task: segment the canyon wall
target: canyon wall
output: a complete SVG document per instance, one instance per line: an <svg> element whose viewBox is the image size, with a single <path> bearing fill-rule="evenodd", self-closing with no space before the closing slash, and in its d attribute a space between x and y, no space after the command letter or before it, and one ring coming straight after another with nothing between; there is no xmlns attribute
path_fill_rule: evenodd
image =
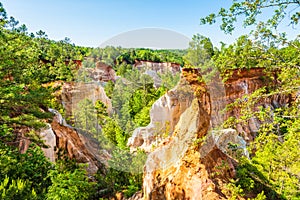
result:
<svg viewBox="0 0 300 200"><path fill-rule="evenodd" d="M107 112L110 113L112 112L112 105L111 101L107 96L105 92L103 87L99 84L94 82L88 83L79 83L74 82L70 83L64 83L62 87L61 98L62 103L65 109L65 114L66 118L68 118L74 115L75 110L78 109L78 102L79 104L81 100L87 99L91 100L94 104L97 100L99 100L105 104L107 108Z"/></svg>
<svg viewBox="0 0 300 200"><path fill-rule="evenodd" d="M181 65L179 64L167 62L160 62L142 61L136 61L134 65L134 67L135 67L140 70L150 70L154 71L158 73L165 73L170 72L173 74L177 73L181 71Z"/></svg>
<svg viewBox="0 0 300 200"><path fill-rule="evenodd" d="M189 83L182 79L178 86L172 90L169 91L155 102L152 106L150 111L150 115L151 123L146 127L140 127L135 130L134 131L131 138L129 138L128 142L128 146L133 150L139 148L149 152L155 147L159 146L161 142L170 136L173 132L175 127L178 122L181 115L191 104L194 97L193 92Z"/></svg>
<svg viewBox="0 0 300 200"><path fill-rule="evenodd" d="M39 134L44 143L47 147L41 148L44 152L46 157L48 157L50 161L54 162L57 160L57 156L61 154L66 156L71 159L73 159L80 163L88 164L87 169L88 174L94 174L105 165L110 155L101 149L98 141L90 136L90 135L83 132L79 132L79 130L76 130L68 125L57 111L51 109L50 111L55 114L54 118L51 124L47 124L47 127L41 130Z"/></svg>
<svg viewBox="0 0 300 200"><path fill-rule="evenodd" d="M97 82L101 82L116 81L116 73L112 66L106 64L102 62L98 61L95 65L96 65L95 68L84 68L84 70L88 73L86 74L87 78L91 78L93 81ZM79 72L80 74L80 71Z"/></svg>
<svg viewBox="0 0 300 200"><path fill-rule="evenodd" d="M246 102L248 97L244 96L252 93L256 90L265 86L271 87L277 84L276 75L274 79L269 79L267 74L260 68L247 70L237 70L232 73L224 84L220 80L216 83L211 83L205 84L198 70L194 69L183 69L182 73L181 82L188 82L190 88L193 95L188 106L174 117L179 119L169 135L151 150L148 156L144 170L144 179L143 190L145 199L211 199L227 199L226 195L222 192L226 183L235 176L235 167L237 164L234 158L234 153L230 150L229 145L233 143L236 144L241 153L247 157L248 153L246 149L247 143L253 140L259 128L260 124L259 120L254 118L249 119L247 124L237 124L236 129L231 129L217 130L216 128L229 117L238 117L242 114L240 108L234 108L233 110L222 112L225 106L239 99ZM279 95L270 95L254 103L255 108L261 106L273 109L288 104L291 100L291 96ZM143 132L137 129L133 137L139 138L139 135L144 141L148 140L149 132L146 126ZM130 147L137 146L144 147L137 142L135 146L132 142ZM165 121L172 119L172 116L166 116ZM151 122L155 120L155 115L151 115ZM180 87L180 83L176 89L177 91ZM156 111L154 106L151 111ZM151 147L151 142L146 145ZM157 103L163 101L160 99Z"/></svg>

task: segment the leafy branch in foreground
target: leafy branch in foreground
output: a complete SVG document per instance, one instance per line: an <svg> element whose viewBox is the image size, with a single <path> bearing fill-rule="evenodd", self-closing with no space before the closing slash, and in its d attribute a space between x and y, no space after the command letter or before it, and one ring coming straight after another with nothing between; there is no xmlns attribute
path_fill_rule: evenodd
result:
<svg viewBox="0 0 300 200"><path fill-rule="evenodd" d="M205 17L200 19L200 24L212 24L217 22L217 18L221 18L221 22L220 29L226 33L232 33L236 27L234 25L240 17L244 17L243 23L244 27L255 25L259 17L262 13L266 15L266 11L271 9L272 14L266 22L267 25L276 29L281 22L286 18L289 17L289 24L294 26L298 24L300 20L300 11L299 13L300 1L298 0L245 0L240 2L233 0L233 3L229 9L221 8L217 14L213 13Z"/></svg>

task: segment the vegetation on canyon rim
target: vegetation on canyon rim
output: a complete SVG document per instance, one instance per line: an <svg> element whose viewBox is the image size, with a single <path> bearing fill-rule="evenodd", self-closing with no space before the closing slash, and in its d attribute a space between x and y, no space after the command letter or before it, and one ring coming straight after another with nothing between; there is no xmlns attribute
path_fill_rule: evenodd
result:
<svg viewBox="0 0 300 200"><path fill-rule="evenodd" d="M139 156L128 163L130 153L126 143L135 128L149 124L149 111L152 104L168 90L174 87L180 75L161 74L162 84L159 88L153 87L153 81L148 75L143 75L132 67L135 60L147 60L157 62L174 62L186 67L195 67L201 69L206 79L213 77L218 70L225 81L230 76L233 69L265 68L266 74L265 80L271 82L276 78L277 84L266 87L244 97L247 101L239 101L227 106L228 110L238 108L242 110L242 115L238 118L229 118L222 126L235 128L238 123L247 123L253 117L257 118L262 124L256 138L249 147L251 154L250 159L240 158L237 170L237 177L228 184L224 191L228 198L236 199L253 195L257 195L256 199L300 199L300 158L299 154L300 126L299 112L300 62L300 45L299 38L289 41L284 33L277 33L277 27L285 18L293 27L298 25L300 14L294 7L300 7L300 2L296 0L257 0L234 2L230 9L221 9L219 13L201 19L201 23L210 24L221 18L221 29L229 33L235 30L234 22L243 18L245 26L256 25L256 29L247 36L242 36L232 45L222 45L221 49L214 48L208 37L195 35L188 50L169 50L127 49L108 47L103 49L80 47L71 44L69 39L58 41L50 40L42 30L36 34L28 33L25 25L19 25L15 19L7 16L4 8L0 5L0 133L0 194L2 199L95 199L104 198L121 190L127 197L141 189L142 175L121 171L111 168L101 171L90 181L83 167L62 154L54 165L45 158L41 149L44 145L36 133L53 117L46 109L53 108L63 112L63 108L53 94L60 89L52 86L55 81L75 81L77 73L76 64L70 61L80 60L88 56L113 66L119 76L130 79L134 84L130 86L108 82L105 89L116 108L115 115L109 115L105 110L105 106L100 101L95 105L85 100L80 105L84 111L89 108L98 112L95 113L104 133L102 138L97 138L100 142L108 141L117 146L118 150L112 150L113 159L110 164L122 163L129 168L137 166L146 158L144 152L138 152ZM255 107L256 103L266 97L279 94L292 95L295 101L288 106L271 111L270 108ZM32 143L27 151L21 155L17 145L23 137L29 137ZM273 8L274 14L269 20L263 22L257 21L257 16L270 7ZM80 119L86 119L85 112L79 112ZM94 67L93 62L85 61L86 66Z"/></svg>

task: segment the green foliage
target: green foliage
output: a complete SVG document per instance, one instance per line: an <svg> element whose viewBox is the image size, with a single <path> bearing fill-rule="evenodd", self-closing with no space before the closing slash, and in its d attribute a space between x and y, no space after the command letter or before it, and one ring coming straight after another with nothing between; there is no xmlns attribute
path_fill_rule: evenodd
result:
<svg viewBox="0 0 300 200"><path fill-rule="evenodd" d="M135 193L141 189L142 185L142 172L144 164L146 159L146 155L143 151L139 151L134 155L131 154L128 149L115 149L113 153L113 158L109 162L109 168L107 172L104 177L102 176L98 176L99 189L103 191L107 191L111 193L115 192L120 191L124 193L126 197L131 197Z"/></svg>
<svg viewBox="0 0 300 200"><path fill-rule="evenodd" d="M117 75L124 77L127 72L131 71L133 67L131 66L133 65L127 64L124 62L122 63L118 66L117 73Z"/></svg>
<svg viewBox="0 0 300 200"><path fill-rule="evenodd" d="M123 134L129 136L136 127L140 125L147 125L150 120L149 112L150 108L155 101L156 100L165 93L167 89L165 87L157 88L159 89L154 88L152 79L149 75L142 74L137 70L133 70L126 73L125 76L126 80L124 79L119 79L115 84L114 91L112 97L112 103L115 113L116 121L120 127L125 133Z"/></svg>
<svg viewBox="0 0 300 200"><path fill-rule="evenodd" d="M218 67L222 74L222 72L226 72L226 70L230 71L233 69L240 69L247 68L249 69L257 66L260 60L259 59L262 53L262 52L259 48L255 48L255 47L252 41L246 36L242 36L233 44L226 48L223 45L223 47L215 60L215 65L218 66Z"/></svg>
<svg viewBox="0 0 300 200"><path fill-rule="evenodd" d="M77 108L74 113L75 126L80 129L84 131L88 131L96 136L97 132L97 123L98 123L97 119L97 115L94 104L90 99L83 99L78 103Z"/></svg>
<svg viewBox="0 0 300 200"><path fill-rule="evenodd" d="M104 125L106 121L108 116L107 109L106 105L102 102L98 100L97 102L96 100L95 107L96 112L97 116L97 119L98 123L102 126Z"/></svg>
<svg viewBox="0 0 300 200"><path fill-rule="evenodd" d="M239 197L245 195L243 194L243 190L240 185L236 186L235 183L235 181L233 180L231 180L230 183L229 182L226 186L226 189L225 189L221 192L225 193L229 200L235 200L239 198Z"/></svg>
<svg viewBox="0 0 300 200"><path fill-rule="evenodd" d="M162 50L142 49L129 49L116 58L116 64L119 65L122 63L130 64L134 64L136 60L137 61L143 61L162 62L168 62L180 64L182 67L184 64L184 62L182 58L182 54L185 54L184 50Z"/></svg>
<svg viewBox="0 0 300 200"><path fill-rule="evenodd" d="M108 80L107 85L106 83L104 90L105 88L105 92L107 96L111 99L113 94L115 84L113 83L115 82L109 81Z"/></svg>
<svg viewBox="0 0 300 200"><path fill-rule="evenodd" d="M134 122L138 127L143 127L147 126L150 122L150 111L151 107L149 106L145 106L147 107L144 107L135 115Z"/></svg>
<svg viewBox="0 0 300 200"><path fill-rule="evenodd" d="M185 58L189 63L190 65L195 66L195 67L204 65L205 63L206 62L211 59L211 58L214 54L214 51L213 46L209 38L203 36L199 34L193 36L192 40L189 44L188 52L187 53L185 57Z"/></svg>
<svg viewBox="0 0 300 200"><path fill-rule="evenodd" d="M256 30L252 31L252 36L241 36L234 44L227 46L223 45L220 51L212 57L213 63L221 73L223 80L226 81L231 75L233 70L257 68L264 68L266 74L262 79L267 86L260 89L237 100L232 104L227 106L227 111L234 109L240 110L240 116L233 116L227 120L226 127L234 127L238 124L247 126L250 119L256 119L261 124L259 132L253 143L249 146L252 153L250 160L243 158L239 160L239 165L237 169L237 177L229 185L231 193L228 197L236 198L249 194L257 194L256 199L299 199L299 149L299 99L280 108L258 106L267 99L271 99L276 96L284 97L297 94L300 86L299 80L300 72L299 64L300 60L299 53L299 40L288 41L285 33L277 33L276 29L283 19L290 16L290 24L297 25L299 20L299 13L297 10L300 4L298 1L285 1L277 0L273 1L261 0L256 1L234 1L232 5L229 9L222 8L218 14L213 14L201 19L201 24L214 24L219 16L222 21L221 28L225 33L230 33L235 29L234 24L239 19L244 20L244 26L257 25ZM259 22L257 17L265 11L270 7L273 14L263 22Z"/></svg>
<svg viewBox="0 0 300 200"><path fill-rule="evenodd" d="M298 176L300 170L299 165L300 167L299 150L300 146L298 142L300 138L299 130L300 120L298 119L292 122L285 119L283 123L289 123L287 130L281 142L280 139L282 136L269 132L269 129L265 128L262 129L262 133L256 139L254 144L257 149L257 151L254 158L253 156L252 162L267 179L269 183L275 191L283 197L289 199L293 198L300 197L299 177ZM281 123L280 126L286 126ZM268 141L267 143L262 141Z"/></svg>
<svg viewBox="0 0 300 200"><path fill-rule="evenodd" d="M44 199L48 191L48 188L52 185L53 177L48 176L49 171L55 171L54 166L45 156L39 145L44 146L35 130L44 127L48 119L52 118L52 114L47 112L48 106L57 105L52 94L58 88L52 88L52 82L60 80L69 81L73 79L73 73L76 67L72 60L80 60L86 52L85 48L76 47L70 43L69 39L57 42L48 39L45 33L40 30L36 35L28 33L25 25L19 26L17 21L13 18L8 18L4 9L0 2L0 97L0 155L0 191L1 199ZM29 148L25 153L21 154L16 147L25 136L32 142ZM80 176L77 172L74 174L65 174L67 175Z"/></svg>
<svg viewBox="0 0 300 200"><path fill-rule="evenodd" d="M110 118L109 117L106 122L102 129L102 131L104 135L109 141L118 146L121 148L126 147L126 143L128 138L128 136L126 136L124 132L121 128L116 121Z"/></svg>
<svg viewBox="0 0 300 200"><path fill-rule="evenodd" d="M57 169L55 170L50 170L48 175L50 178L52 183L48 190L48 192L46 196L46 199L50 200L63 199L73 199L71 200L80 199L90 199L95 184L91 182L89 182L86 173L87 172L83 169L76 169L73 171L65 171L61 172Z"/></svg>
<svg viewBox="0 0 300 200"><path fill-rule="evenodd" d="M52 92L54 91L51 87L43 86L44 83L48 83L52 81L63 80L73 80L73 71L75 66L71 60L82 59L82 53L81 48L73 46L68 39L62 41L56 42L48 39L44 32L40 31L36 35L27 33L25 25L19 26L17 21L12 17L8 18L2 4L0 4L1 21L0 28L0 58L0 108L1 114L0 121L5 124L11 126L12 124L23 125L38 129L44 126L40 119L45 119L51 117L47 111L47 106L53 101Z"/></svg>
<svg viewBox="0 0 300 200"><path fill-rule="evenodd" d="M199 34L197 34L193 36L192 40L189 44L189 49L188 47L187 53L184 57L185 61L185 67L190 67L199 69L201 73L201 75L203 79L207 85L214 84L214 80L215 82L217 77L218 79L219 71L219 67L213 58L217 58L219 55L219 50L213 47L212 43L209 38L206 37ZM201 81L203 80L198 80Z"/></svg>
<svg viewBox="0 0 300 200"><path fill-rule="evenodd" d="M226 33L232 33L235 28L234 24L236 23L239 18L243 19L243 26L250 26L257 23L259 17L262 13L268 16L264 24L269 27L277 28L284 18L289 17L289 23L296 26L299 22L300 16L298 9L300 4L299 1L289 0L259 0L251 1L245 0L243 1L234 1L229 9L221 8L217 14L212 13L206 17L200 19L201 24L211 24L216 23L216 18L221 18L222 22L220 28ZM272 8L268 15L268 9Z"/></svg>
<svg viewBox="0 0 300 200"><path fill-rule="evenodd" d="M255 118L260 121L261 125L259 133L251 145L251 150L253 154L250 160L244 159L240 160L239 166L237 170L237 180L235 184L243 189L244 193L253 192L257 194L263 191L268 199L277 199L275 198L288 199L299 198L299 173L300 169L299 150L299 138L300 134L299 129L299 102L295 102L285 107L275 109L260 107L256 105L264 98L270 98L274 95L283 95L286 91L282 93L276 88L274 92L270 93L270 87L268 91L264 88L242 98L248 101L237 100L235 103L231 104L232 108L241 110L242 115L232 120L231 128L235 124L242 124L247 125L250 119ZM277 85L277 87L287 88L286 84L282 85ZM288 92L294 91L292 88Z"/></svg>
<svg viewBox="0 0 300 200"><path fill-rule="evenodd" d="M160 86L159 90L164 90L165 88L169 90L173 89L179 82L180 78L180 73L176 73L175 75L170 72L166 72L168 73L158 73L158 75L161 80L161 88Z"/></svg>
<svg viewBox="0 0 300 200"><path fill-rule="evenodd" d="M34 189L31 189L31 185L28 181L24 181L20 179L14 180L10 180L9 177L5 177L5 178L3 181L0 185L0 195L1 199L6 200L17 199L32 200L37 199L37 195Z"/></svg>
<svg viewBox="0 0 300 200"><path fill-rule="evenodd" d="M275 198L288 199L299 198L299 176L298 176L300 169L299 150L299 138L300 134L299 129L300 122L299 117L299 102L295 102L285 107L275 109L259 107L257 110L257 105L261 100L263 98L271 98L271 95L285 94L276 89L271 94L270 91L264 88L242 98L248 101L243 101L239 100L232 104L233 108L241 110L242 115L232 121L234 123L247 125L250 118L254 118L258 119L262 125L261 125L259 133L251 145L251 151L254 153L250 160L244 159L240 160L239 166L237 170L237 180L234 185L241 187L245 193L254 192L257 194L264 191L265 196L269 199L277 199ZM286 84L282 85L277 85L277 87L287 88ZM289 92L295 91L292 88Z"/></svg>
<svg viewBox="0 0 300 200"><path fill-rule="evenodd" d="M41 149L34 145L29 148L25 154L20 154L17 149L9 146L1 142L0 145L0 150L1 154L0 163L1 170L0 175L0 180L1 182L5 180L5 178L9 177L11 181L13 180L18 180L30 188L33 188L38 196L42 197L46 191L50 183L47 177L48 170L49 170L53 167L48 160L44 155ZM27 190L25 187L25 185L23 190ZM10 182L8 184L14 184ZM14 185L10 187L15 187Z"/></svg>
<svg viewBox="0 0 300 200"><path fill-rule="evenodd" d="M257 195L256 198L252 199L255 200L266 200L266 197L263 190L262 192Z"/></svg>
<svg viewBox="0 0 300 200"><path fill-rule="evenodd" d="M120 47L106 46L108 47L102 48L98 48L90 49L89 54L88 52L88 57L92 59L93 62L91 63L95 63L96 61L100 61L105 63L111 66L113 66L115 65L115 61L117 58L119 56L126 51L126 50Z"/></svg>

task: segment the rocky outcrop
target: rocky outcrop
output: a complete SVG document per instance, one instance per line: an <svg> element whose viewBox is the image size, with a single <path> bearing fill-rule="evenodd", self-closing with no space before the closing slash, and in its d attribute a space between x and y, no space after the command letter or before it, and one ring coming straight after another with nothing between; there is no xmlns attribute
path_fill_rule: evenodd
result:
<svg viewBox="0 0 300 200"><path fill-rule="evenodd" d="M93 81L100 82L104 82L113 81L113 83L116 79L116 74L112 66L106 64L102 62L98 61L96 64L95 68L86 68L81 70L86 70L87 74L87 76L93 80Z"/></svg>
<svg viewBox="0 0 300 200"><path fill-rule="evenodd" d="M141 61L137 61L136 59L134 66L137 69L145 74L149 75L153 80L154 82L154 87L158 88L162 85L162 81L159 75L160 74L165 74L170 73L173 75L179 74L181 71L181 65L179 64L167 62L161 62Z"/></svg>
<svg viewBox="0 0 300 200"><path fill-rule="evenodd" d="M153 148L157 146L165 139L170 136L173 132L175 127L178 122L181 115L191 104L192 100L194 99L194 95L190 86L189 83L183 80L175 89L169 91L153 104L150 111L150 115L151 123L146 127L140 127L134 130L132 137L128 141L128 145L133 149L138 147L146 151L146 152L150 152Z"/></svg>
<svg viewBox="0 0 300 200"><path fill-rule="evenodd" d="M236 70L232 72L232 73L226 81L224 85L225 89L225 97L213 99L211 104L217 104L220 102L225 102L227 105L234 102L238 99L241 103L249 101L246 95L251 94L261 88L266 87L266 89L269 87L273 87L280 84L276 77L276 72L270 73L266 73L263 68L252 68L254 69ZM252 107L253 111L258 111L260 106L266 108L270 107L272 111L273 110L280 107L290 104L293 100L291 95L279 94L274 95L269 95L262 98L255 102L255 99L249 100L254 102ZM256 118L250 118L246 124L237 124L236 129L240 135L244 137L247 142L253 141L259 129L261 122ZM225 121L228 117L232 117L239 118L243 114L240 108L235 108L226 112L222 121Z"/></svg>
<svg viewBox="0 0 300 200"><path fill-rule="evenodd" d="M175 74L181 71L181 65L179 64L167 62L160 62L142 61L135 61L134 67L135 67L140 70L150 70L154 71L158 73L165 73L170 72L173 74Z"/></svg>
<svg viewBox="0 0 300 200"><path fill-rule="evenodd" d="M95 174L103 165L101 161L103 161L100 154L99 144L94 140L92 141L91 139L84 136L73 129L69 128L70 127L63 126L55 121L54 120L51 124L52 129L56 137L56 150L63 150L67 155L71 159L75 159L79 163L83 163L88 164L87 171L91 174ZM91 149L95 149L92 152Z"/></svg>
<svg viewBox="0 0 300 200"><path fill-rule="evenodd" d="M152 70L147 70L143 73L151 77L154 83L154 86L155 88L159 88L162 84L162 80L158 74L158 73Z"/></svg>
<svg viewBox="0 0 300 200"><path fill-rule="evenodd" d="M42 149L45 155L51 162L55 162L57 156L56 155L56 144L57 146L56 140L56 136L50 124L47 124L47 127L41 130L39 134L41 138L44 142L44 145L47 146L42 148Z"/></svg>
<svg viewBox="0 0 300 200"><path fill-rule="evenodd" d="M173 131L168 138L164 139L148 156L144 170L144 182L143 187L145 199L228 199L222 192L226 183L235 176L235 168L236 164L235 157L243 155L248 156L246 148L247 142L253 139L255 133L259 129L260 123L257 119L253 118L249 119L248 124L238 124L236 129L214 130L217 127L229 117L238 117L242 114L240 109L236 108L221 115L218 115L226 105L235 101L240 98L242 102L248 100L245 95L253 93L256 90L265 86L271 87L276 84L276 75L274 79L269 79L267 74L260 68L248 70L235 70L223 85L222 80L215 83L209 83L207 87L203 82L198 70L194 69L183 69L182 75L181 79L189 83L193 95L192 102L185 110L178 115L179 119ZM270 95L254 103L254 108L258 106L270 107L273 109L288 104L291 100L291 96L279 95ZM135 134L137 141L141 138L143 142L148 139L149 134L144 134L140 131L141 134ZM141 143L137 142L138 147ZM180 87L176 87L177 91Z"/></svg>
<svg viewBox="0 0 300 200"><path fill-rule="evenodd" d="M85 99L89 99L90 100L94 103L98 100L99 100L105 104L107 108L107 112L110 113L112 112L112 106L111 101L107 96L105 92L103 87L99 84L97 83L76 83L72 82L74 83L65 83L62 88L61 96L62 100L62 103L65 109L66 118L73 116L79 102Z"/></svg>
<svg viewBox="0 0 300 200"><path fill-rule="evenodd" d="M233 157L231 158L236 158L243 155L244 156L249 157L249 153L247 149L247 145L245 139L244 141L243 137L239 136L236 130L234 129L225 129L221 130L213 130L208 133L204 143L201 147L200 150L200 154L202 158L205 158L207 154L208 154L216 149L220 150L222 152L228 156Z"/></svg>
<svg viewBox="0 0 300 200"><path fill-rule="evenodd" d="M220 150L215 147L205 154L201 155L199 148L198 139L204 137L208 132L210 125L210 118L211 112L210 105L210 98L205 85L196 77L200 76L193 70L187 69L184 73L182 78L188 81L195 95L190 107L183 112L173 134L165 144L159 147L149 154L145 167L144 178L144 191L145 199L222 199L219 193L218 186L215 181L215 177L210 177L211 172L215 167L220 166L224 163L227 163L228 169L220 169L222 176L231 177L234 175L233 161Z"/></svg>
<svg viewBox="0 0 300 200"><path fill-rule="evenodd" d="M93 138L88 134L83 132L80 132L67 125L65 121L57 111L51 109L50 111L55 114L54 118L51 124L48 124L48 127L40 131L40 136L44 143L46 147L41 148L44 152L46 157L48 157L50 161L55 162L57 158L59 151L65 153L68 158L76 160L79 163L83 163L88 164L87 170L89 174L94 174L101 168L105 165L109 157L108 153L101 151L98 141Z"/></svg>

